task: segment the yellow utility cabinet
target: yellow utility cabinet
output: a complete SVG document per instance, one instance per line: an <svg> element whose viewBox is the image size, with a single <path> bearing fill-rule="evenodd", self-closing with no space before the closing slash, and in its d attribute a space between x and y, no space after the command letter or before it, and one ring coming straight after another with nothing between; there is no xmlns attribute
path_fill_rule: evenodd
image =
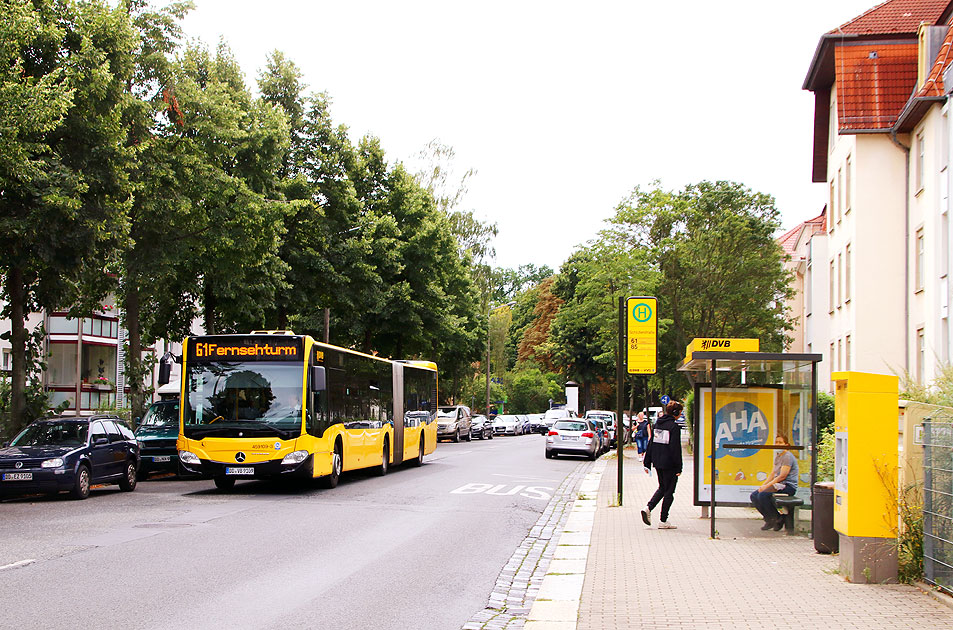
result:
<svg viewBox="0 0 953 630"><path fill-rule="evenodd" d="M840 534L840 572L853 582L895 582L897 575L896 539L897 523L897 473L898 451L897 425L898 419L898 377L860 372L834 372L831 377L835 384L835 461L834 528Z"/></svg>

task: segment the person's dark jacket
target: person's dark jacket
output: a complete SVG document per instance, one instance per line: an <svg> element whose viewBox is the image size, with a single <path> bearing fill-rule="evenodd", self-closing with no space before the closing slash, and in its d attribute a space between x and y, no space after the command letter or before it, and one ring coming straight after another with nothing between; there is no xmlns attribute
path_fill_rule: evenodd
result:
<svg viewBox="0 0 953 630"><path fill-rule="evenodd" d="M650 468L654 465L657 470L672 470L678 473L682 472L683 467L682 452L680 436L680 427L672 415L663 415L657 420L652 433L652 437L648 445L643 464L646 468Z"/></svg>

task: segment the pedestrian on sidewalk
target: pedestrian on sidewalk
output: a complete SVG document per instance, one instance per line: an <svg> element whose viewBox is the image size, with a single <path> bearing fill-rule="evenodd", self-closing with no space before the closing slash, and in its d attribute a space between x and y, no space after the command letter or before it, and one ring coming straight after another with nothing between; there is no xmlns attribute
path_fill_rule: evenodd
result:
<svg viewBox="0 0 953 630"><path fill-rule="evenodd" d="M762 515L765 522L761 529L765 530L772 529L779 531L784 527L784 521L774 503L773 494L795 495L798 479L798 464L797 459L789 450L779 450L775 457L773 470L771 476L766 482L750 495L750 500ZM779 446L791 446L786 436L780 434L776 437L775 444Z"/></svg>
<svg viewBox="0 0 953 630"><path fill-rule="evenodd" d="M650 468L655 467L659 485L657 490L641 513L642 520L647 526L651 526L651 512L661 501L661 508L659 529L676 529L675 525L669 521L669 511L674 499L674 493L678 479L683 467L680 433L680 427L675 419L682 413L683 405L677 401L671 401L666 405L664 414L655 423L643 462L646 474L650 474Z"/></svg>
<svg viewBox="0 0 953 630"><path fill-rule="evenodd" d="M644 411L640 411L637 416L637 421L635 435L635 440L640 461L643 460L651 435L651 424L645 415Z"/></svg>

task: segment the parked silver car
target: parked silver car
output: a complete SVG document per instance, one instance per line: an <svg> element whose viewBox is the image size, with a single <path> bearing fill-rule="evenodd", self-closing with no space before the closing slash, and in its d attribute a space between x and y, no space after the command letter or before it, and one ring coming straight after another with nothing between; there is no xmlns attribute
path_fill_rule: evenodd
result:
<svg viewBox="0 0 953 630"><path fill-rule="evenodd" d="M443 406L439 407L437 417L437 439L449 439L454 442L458 442L462 439L469 441L471 440L471 412L469 408L463 405L456 405L452 406Z"/></svg>
<svg viewBox="0 0 953 630"><path fill-rule="evenodd" d="M522 435L522 420L515 415L504 414L496 416L493 423L494 435Z"/></svg>
<svg viewBox="0 0 953 630"><path fill-rule="evenodd" d="M596 428L589 422L583 419L572 419L568 420L560 420L555 422L546 437L545 454L547 458L553 458L561 454L585 455L594 460L599 455L600 441L596 434Z"/></svg>

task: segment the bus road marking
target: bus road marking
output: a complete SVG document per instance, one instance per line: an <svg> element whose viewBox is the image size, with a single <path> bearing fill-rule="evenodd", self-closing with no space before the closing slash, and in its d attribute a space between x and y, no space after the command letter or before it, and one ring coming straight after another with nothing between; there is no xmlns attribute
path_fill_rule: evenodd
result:
<svg viewBox="0 0 953 630"><path fill-rule="evenodd" d="M547 501L551 499L554 488L545 486L530 486L520 485L510 486L503 484L470 483L450 491L451 494L484 494L494 496L514 496L518 495L522 497L538 500Z"/></svg>
<svg viewBox="0 0 953 630"><path fill-rule="evenodd" d="M0 571L9 570L25 567L37 561L34 559L27 559L1 566L0 567Z"/></svg>

